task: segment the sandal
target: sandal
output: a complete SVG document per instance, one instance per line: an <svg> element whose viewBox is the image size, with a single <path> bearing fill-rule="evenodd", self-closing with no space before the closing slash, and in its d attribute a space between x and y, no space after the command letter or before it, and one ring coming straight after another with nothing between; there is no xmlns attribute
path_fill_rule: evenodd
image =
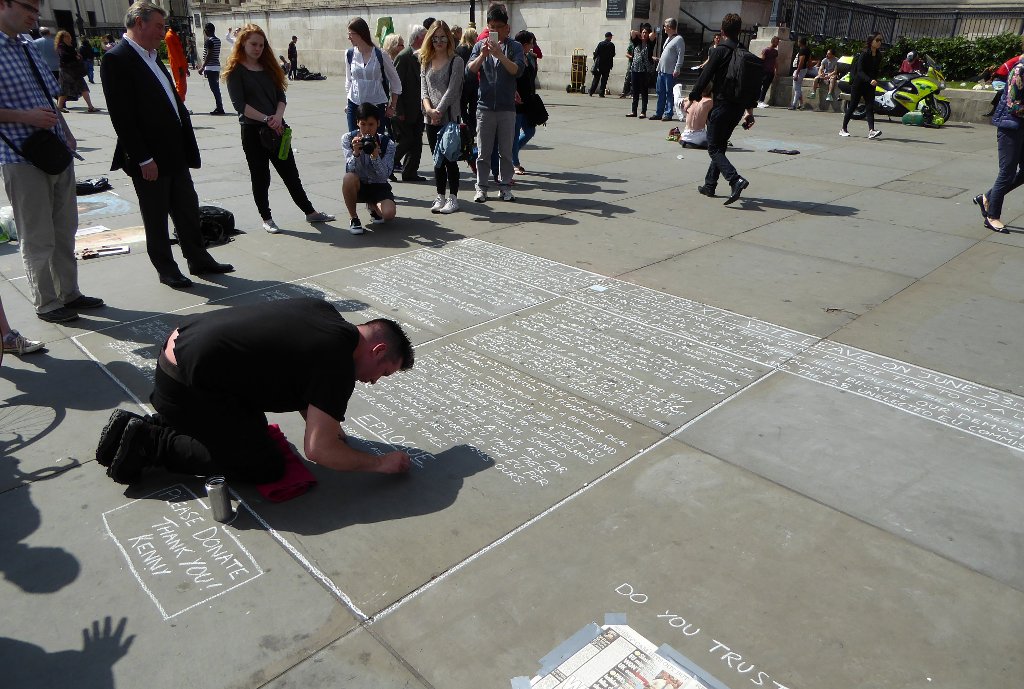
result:
<svg viewBox="0 0 1024 689"><path fill-rule="evenodd" d="M95 107L91 107L87 109L88 114L89 113L95 113L100 112L100 109Z"/></svg>
<svg viewBox="0 0 1024 689"><path fill-rule="evenodd" d="M63 108L60 108L60 112L65 113L70 113L70 110L65 107L61 107Z"/></svg>

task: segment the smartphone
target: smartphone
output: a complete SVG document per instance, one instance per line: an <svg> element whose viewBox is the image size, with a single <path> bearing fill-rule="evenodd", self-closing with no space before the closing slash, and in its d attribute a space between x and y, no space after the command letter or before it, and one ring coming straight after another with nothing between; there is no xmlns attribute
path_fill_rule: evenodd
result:
<svg viewBox="0 0 1024 689"><path fill-rule="evenodd" d="M492 49L496 49L498 46L498 36L491 32L488 36L488 41L490 44Z"/></svg>

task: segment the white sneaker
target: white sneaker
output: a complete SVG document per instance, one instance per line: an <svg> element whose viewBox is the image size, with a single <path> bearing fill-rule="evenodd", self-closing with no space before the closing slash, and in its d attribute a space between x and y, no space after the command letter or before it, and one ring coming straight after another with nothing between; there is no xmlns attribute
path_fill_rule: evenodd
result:
<svg viewBox="0 0 1024 689"><path fill-rule="evenodd" d="M272 218L263 221L262 226L265 231L272 234L279 233L281 229Z"/></svg>
<svg viewBox="0 0 1024 689"><path fill-rule="evenodd" d="M449 214L457 212L459 209L459 205L457 197L453 196L449 196L446 202L439 212L442 214Z"/></svg>
<svg viewBox="0 0 1024 689"><path fill-rule="evenodd" d="M768 108L769 106L764 102L758 102L757 107L757 108L762 109Z"/></svg>
<svg viewBox="0 0 1024 689"><path fill-rule="evenodd" d="M849 137L850 135L849 131L843 130L841 129L839 132L839 136L844 137Z"/></svg>
<svg viewBox="0 0 1024 689"><path fill-rule="evenodd" d="M514 202L516 199L510 189L500 190L500 200L508 202Z"/></svg>
<svg viewBox="0 0 1024 689"><path fill-rule="evenodd" d="M431 207L430 206L430 211L435 214L442 212L442 209L445 205L445 197L441 194L437 194L433 203Z"/></svg>
<svg viewBox="0 0 1024 689"><path fill-rule="evenodd" d="M880 130L875 130L873 129L869 131L868 138L870 139L874 139L879 137L882 133Z"/></svg>
<svg viewBox="0 0 1024 689"><path fill-rule="evenodd" d="M15 330L11 330L3 340L2 351L10 354L21 355L38 351L44 346L44 342L35 341L27 339Z"/></svg>
<svg viewBox="0 0 1024 689"><path fill-rule="evenodd" d="M486 191L482 189L478 189L475 195L473 200L478 203L482 203L487 201L487 195Z"/></svg>

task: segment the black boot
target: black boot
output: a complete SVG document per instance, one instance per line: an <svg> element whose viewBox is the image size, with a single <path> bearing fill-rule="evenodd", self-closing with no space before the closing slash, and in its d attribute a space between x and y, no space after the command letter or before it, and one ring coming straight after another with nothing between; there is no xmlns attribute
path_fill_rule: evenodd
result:
<svg viewBox="0 0 1024 689"><path fill-rule="evenodd" d="M105 427L101 432L96 452L96 460L102 467L109 467L117 451L126 427L131 420L143 418L138 415L118 408L111 415Z"/></svg>
<svg viewBox="0 0 1024 689"><path fill-rule="evenodd" d="M135 418L128 421L121 438L120 444L107 469L107 475L116 482L127 485L138 479L146 467L164 464L161 458L161 436L172 431L146 422L140 418Z"/></svg>

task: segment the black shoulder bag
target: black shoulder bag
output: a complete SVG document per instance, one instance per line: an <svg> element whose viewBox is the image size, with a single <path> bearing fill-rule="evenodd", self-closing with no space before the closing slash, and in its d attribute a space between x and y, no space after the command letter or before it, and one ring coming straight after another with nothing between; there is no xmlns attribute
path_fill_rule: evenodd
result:
<svg viewBox="0 0 1024 689"><path fill-rule="evenodd" d="M27 137L20 148L14 145L12 141L0 132L0 137L18 154L37 168L50 175L59 175L71 164L72 155L66 144L51 130L45 129L39 129ZM54 107L41 75L28 49L27 45L23 43L23 47L30 66L49 106Z"/></svg>

